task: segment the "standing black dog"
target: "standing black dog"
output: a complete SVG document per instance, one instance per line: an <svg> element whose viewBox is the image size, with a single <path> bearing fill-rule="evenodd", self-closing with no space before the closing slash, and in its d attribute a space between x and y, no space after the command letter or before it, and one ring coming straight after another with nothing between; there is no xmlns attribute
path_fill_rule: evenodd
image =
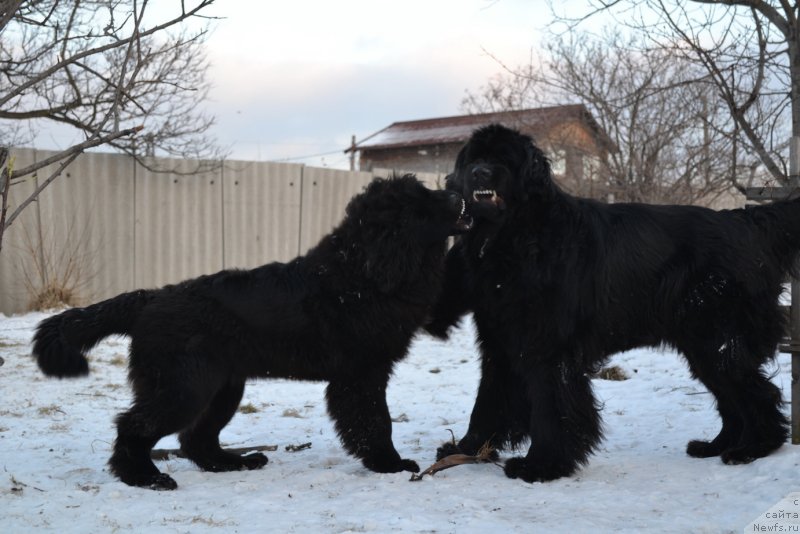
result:
<svg viewBox="0 0 800 534"><path fill-rule="evenodd" d="M268 459L261 453L239 456L221 449L217 435L237 411L247 377L266 377L329 381L326 397L329 412L346 450L376 472L418 471L417 463L400 457L391 441L391 421L384 393L394 365L405 356L414 332L425 322L440 291L448 236L467 227L462 217L465 203L457 192L429 190L409 174L399 178L375 180L348 204L344 221L307 254L287 264L272 263L250 271L228 270L158 289L134 291L81 309L72 309L42 321L35 334L33 351L44 374L63 377L88 374L88 364L84 353L106 336L122 333L131 337L129 371L134 397L132 408L116 417L118 433L110 463L111 471L127 484L165 490L177 488L176 482L153 465L149 451L162 436L178 432L183 452L203 470L220 471L263 468Z"/></svg>
<svg viewBox="0 0 800 534"><path fill-rule="evenodd" d="M474 454L486 441L497 449L531 439L528 455L506 461L505 474L529 481L547 481L572 474L588 457L601 440L601 425L589 375L613 353L640 346L671 345L685 356L692 372L715 396L723 428L712 441L690 441L686 452L693 457L720 456L726 464L745 463L767 455L782 445L787 437L787 421L781 410L781 394L761 368L773 356L784 326L777 300L800 247L800 200L747 209L717 212L699 207L628 204L608 205L567 195L554 184L547 159L528 137L497 124L478 129L460 152L447 188L464 194L475 229L460 238L448 256L445 285L432 322L426 328L442 338L464 313L473 311L482 355L482 377L467 432L458 444L440 447L438 457L455 452Z"/></svg>

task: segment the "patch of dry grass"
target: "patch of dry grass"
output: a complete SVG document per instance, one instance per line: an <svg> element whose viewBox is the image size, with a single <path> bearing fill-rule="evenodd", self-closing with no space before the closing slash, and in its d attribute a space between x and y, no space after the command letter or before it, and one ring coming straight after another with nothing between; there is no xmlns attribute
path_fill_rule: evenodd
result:
<svg viewBox="0 0 800 534"><path fill-rule="evenodd" d="M63 286L58 282L52 282L44 286L29 291L33 292L28 304L29 309L35 311L39 311L55 309L60 309L66 307L72 307L78 305L78 295L72 288Z"/></svg>
<svg viewBox="0 0 800 534"><path fill-rule="evenodd" d="M91 226L88 220L78 221L76 212L61 230L65 233L57 239L52 229L37 232L26 226L22 226L22 252L30 261L31 267L21 272L28 296L28 311L41 311L76 306L91 296L82 293L87 287L92 277L96 274L93 268L93 257L96 252L90 243Z"/></svg>
<svg viewBox="0 0 800 534"><path fill-rule="evenodd" d="M238 411L241 413L245 414L249 414L258 413L260 410L255 406L251 403L249 403L239 407Z"/></svg>
<svg viewBox="0 0 800 534"><path fill-rule="evenodd" d="M605 380L618 381L624 381L629 379L629 377L625 371L618 366L608 366L600 370L594 377Z"/></svg>
<svg viewBox="0 0 800 534"><path fill-rule="evenodd" d="M302 414L297 410L292 408L291 408L284 410L284 411L282 415L284 417L303 418Z"/></svg>
<svg viewBox="0 0 800 534"><path fill-rule="evenodd" d="M59 406L53 405L48 406L44 406L37 409L37 413L42 416L51 416L56 413L66 414Z"/></svg>

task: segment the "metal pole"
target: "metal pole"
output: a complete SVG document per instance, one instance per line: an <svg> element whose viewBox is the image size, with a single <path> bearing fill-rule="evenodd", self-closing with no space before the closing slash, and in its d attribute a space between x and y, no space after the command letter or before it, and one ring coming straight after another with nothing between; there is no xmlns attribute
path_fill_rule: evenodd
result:
<svg viewBox="0 0 800 534"><path fill-rule="evenodd" d="M793 444L800 444L800 353L797 345L800 340L800 283L797 279L793 279L791 283L791 306L790 319L791 323L790 330L790 354L792 355L791 366L791 438Z"/></svg>
<svg viewBox="0 0 800 534"><path fill-rule="evenodd" d="M800 186L800 136L793 136L790 140L790 151L789 174L789 186L794 187Z"/></svg>
<svg viewBox="0 0 800 534"><path fill-rule="evenodd" d="M791 438L793 444L800 444L800 354L796 345L800 342L800 280L793 278L791 284L790 333L791 337L790 344L792 349L791 372L792 379L791 386ZM794 187L800 186L800 142L800 137L794 135L790 141L790 167L789 186Z"/></svg>
<svg viewBox="0 0 800 534"><path fill-rule="evenodd" d="M356 141L356 136L352 135L351 139L350 156L350 171L355 171L355 163Z"/></svg>

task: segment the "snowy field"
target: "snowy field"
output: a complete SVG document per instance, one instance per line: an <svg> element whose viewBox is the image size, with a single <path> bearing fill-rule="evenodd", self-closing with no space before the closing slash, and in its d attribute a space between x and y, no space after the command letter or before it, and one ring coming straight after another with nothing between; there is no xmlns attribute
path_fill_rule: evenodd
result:
<svg viewBox="0 0 800 534"><path fill-rule="evenodd" d="M0 318L0 418L0 530L7 533L48 532L302 532L738 532L791 492L800 490L800 448L787 444L772 456L744 466L725 466L718 459L694 460L683 452L690 438L713 439L720 425L711 398L700 383L691 380L684 363L675 353L648 349L619 354L611 361L629 373L628 381L595 380L596 392L603 404L606 438L588 466L571 478L535 485L505 478L500 467L490 464L459 466L412 483L408 473L383 475L370 472L342 451L326 413L323 398L324 384L266 380L249 383L242 403L245 407L222 433L222 441L230 447L276 445L264 470L216 474L202 472L186 459L174 458L156 463L180 484L175 492L157 492L129 487L112 477L105 466L115 434L113 415L126 408L131 398L125 375L126 338L110 338L92 352L90 377L63 381L43 377L30 356L29 342L35 325L45 313ZM459 436L465 431L479 377L471 324L467 322L446 344L421 335L389 384L389 401L394 423L394 441L401 455L416 460L423 469L434 462L436 446L450 437L449 428ZM787 397L790 384L789 358L782 354L771 371ZM311 442L311 447L297 452L286 451L286 446ZM174 448L178 441L169 436L156 447Z"/></svg>

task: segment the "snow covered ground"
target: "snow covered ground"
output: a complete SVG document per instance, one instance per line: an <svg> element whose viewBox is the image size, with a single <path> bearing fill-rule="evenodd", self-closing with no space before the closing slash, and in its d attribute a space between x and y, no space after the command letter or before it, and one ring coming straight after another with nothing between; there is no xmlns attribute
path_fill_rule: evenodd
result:
<svg viewBox="0 0 800 534"><path fill-rule="evenodd" d="M175 492L157 492L129 487L112 477L105 466L114 436L113 415L126 408L131 398L125 375L126 338L108 339L92 352L92 374L87 378L61 381L43 377L30 356L32 330L45 313L0 318L0 420L0 530L10 533L42 531L87 533L135 530L151 532L619 532L742 532L745 526L793 491L800 490L800 448L787 444L774 455L745 466L725 466L718 459L694 460L683 452L690 438L713 438L720 425L711 398L702 385L690 379L685 363L674 353L650 349L619 354L612 360L631 376L626 382L595 380L596 391L603 404L606 437L600 450L576 476L548 483L530 484L506 478L499 467L489 464L459 466L412 483L408 473L381 475L370 472L342 451L326 413L323 398L324 384L266 380L249 383L242 403L252 409L238 414L221 435L227 446L278 445L264 470L217 474L202 472L187 460L175 458L157 463L180 484ZM394 423L394 442L402 455L416 460L424 468L433 463L436 447L450 437L449 428L459 437L466 427L479 376L471 323L467 321L447 344L420 335L389 385L389 401ZM787 395L790 384L789 357L779 355L774 379ZM311 442L311 449L287 452L285 446ZM158 445L161 449L178 446L171 436Z"/></svg>

